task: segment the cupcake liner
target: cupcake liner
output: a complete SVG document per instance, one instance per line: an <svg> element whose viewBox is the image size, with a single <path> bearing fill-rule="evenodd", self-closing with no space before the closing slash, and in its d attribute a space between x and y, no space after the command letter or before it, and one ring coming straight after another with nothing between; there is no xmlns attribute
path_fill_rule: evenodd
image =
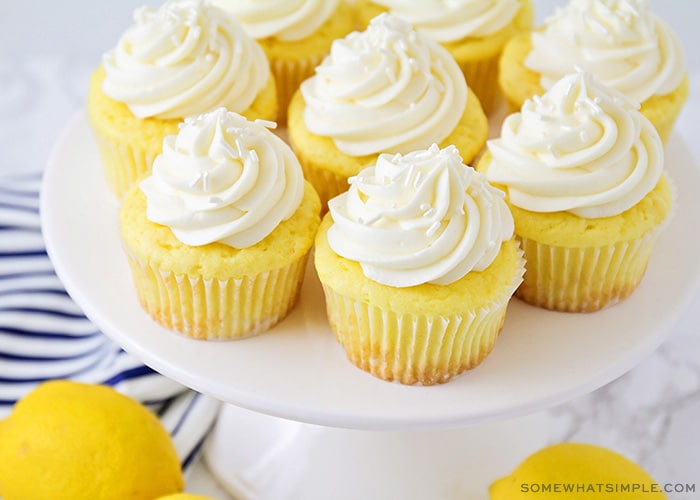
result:
<svg viewBox="0 0 700 500"><path fill-rule="evenodd" d="M302 153L297 154L305 179L314 187L320 198L322 210L322 216L327 210L327 202L334 197L346 191L349 187L348 181L347 177L343 176L322 168L316 168L306 162Z"/></svg>
<svg viewBox="0 0 700 500"><path fill-rule="evenodd" d="M522 285L515 291L515 296L535 306L565 312L592 312L614 304L629 296L637 288L645 273L655 242L675 216L678 208L678 190L671 176L666 171L665 175L671 192L669 211L661 223L637 239L599 247L571 248L543 244L531 239L518 237L526 262L526 270Z"/></svg>
<svg viewBox="0 0 700 500"><path fill-rule="evenodd" d="M270 59L270 67L276 81L279 106L278 118L277 120L280 125L285 125L287 120L287 112L288 106L294 93L299 87L302 82L314 74L316 66L320 65L325 55L318 55L296 60Z"/></svg>
<svg viewBox="0 0 700 500"><path fill-rule="evenodd" d="M503 327L508 303L514 292L521 282L524 269L523 252L519 250L521 261L519 269L511 284L490 305L474 310L466 310L461 313L442 315L414 313L403 313L383 309L347 296L322 283L325 296L328 318L337 339L344 349L348 358L353 364L379 378L409 385L416 384L429 385L448 382L452 377L480 364L492 350Z"/></svg>
<svg viewBox="0 0 700 500"><path fill-rule="evenodd" d="M572 248L560 247L543 244L533 240L521 238L527 264L523 282L514 295L535 306L553 310L569 312L592 312L616 303L630 295L636 288L644 275L658 231L654 230L639 239L600 247Z"/></svg>
<svg viewBox="0 0 700 500"><path fill-rule="evenodd" d="M144 175L149 171L159 151L151 152L112 140L96 131L95 136L106 181L111 191L119 198Z"/></svg>
<svg viewBox="0 0 700 500"><path fill-rule="evenodd" d="M231 340L249 337L267 330L283 319L292 309L299 296L307 261L306 255L285 267L241 278L223 280L217 279L206 279L199 276L179 275L159 269L157 265L142 261L127 249L126 253L139 301L142 307L156 322L169 329L177 331L191 338L210 340Z"/></svg>
<svg viewBox="0 0 700 500"><path fill-rule="evenodd" d="M502 95L499 86L495 83L498 79L498 67L500 52L488 57L480 60L464 61L457 61L465 77L467 84L477 96L484 111L488 115L494 112L498 107L501 101Z"/></svg>

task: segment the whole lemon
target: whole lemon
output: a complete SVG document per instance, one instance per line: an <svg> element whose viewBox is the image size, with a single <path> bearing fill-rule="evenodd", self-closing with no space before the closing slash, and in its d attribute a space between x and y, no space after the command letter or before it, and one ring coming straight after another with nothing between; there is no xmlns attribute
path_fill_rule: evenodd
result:
<svg viewBox="0 0 700 500"><path fill-rule="evenodd" d="M590 444L578 443L560 443L542 449L526 458L511 474L494 482L489 489L491 500L545 499L550 500L602 500L606 499L625 500L658 500L667 498L659 484L642 468L624 456L606 448Z"/></svg>
<svg viewBox="0 0 700 500"><path fill-rule="evenodd" d="M5 500L69 499L74 500L151 500L160 496L181 491L184 481L178 456L169 435L156 416L141 404L109 387L63 380L44 382L18 402L9 416L0 423L0 496Z"/></svg>

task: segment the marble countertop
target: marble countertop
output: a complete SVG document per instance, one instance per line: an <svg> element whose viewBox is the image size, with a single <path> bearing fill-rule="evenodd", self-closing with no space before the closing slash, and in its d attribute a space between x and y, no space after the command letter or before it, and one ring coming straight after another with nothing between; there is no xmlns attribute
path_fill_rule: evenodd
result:
<svg viewBox="0 0 700 500"><path fill-rule="evenodd" d="M102 52L111 47L121 31L130 22L132 9L142 3L134 0L115 2L94 2L90 0L68 0L64 2L31 1L6 4L0 17L0 142L2 149L0 173L42 171L54 142L69 118L84 102L89 74L98 63ZM549 442L569 440L597 443L617 450L641 464L661 483L695 483L700 492L700 330L700 293L696 293L689 306L674 326L672 335L654 353L625 375L594 392L548 410ZM652 1L657 13L669 23L680 36L687 50L692 97L685 107L676 127L676 132L692 152L696 169L700 163L700 144L696 131L700 129L700 52L693 50L697 45L696 23L700 16L700 3L696 0L676 0L672 2ZM542 19L559 2L536 0L538 18ZM675 498L688 499L694 494L684 494ZM700 227L688 227L689 232L696 232Z"/></svg>

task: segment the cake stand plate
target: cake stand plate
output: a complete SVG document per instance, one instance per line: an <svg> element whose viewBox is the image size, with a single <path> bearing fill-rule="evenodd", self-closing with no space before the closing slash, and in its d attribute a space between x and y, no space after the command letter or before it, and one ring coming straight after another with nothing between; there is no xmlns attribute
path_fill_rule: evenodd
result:
<svg viewBox="0 0 700 500"><path fill-rule="evenodd" d="M117 221L119 204L106 186L85 112L80 110L67 125L56 144L45 173L41 201L42 225L47 248L57 273L73 298L107 335L156 370L196 390L237 406L225 408L220 419L232 425L247 414L242 408L281 418L279 426L295 426L284 419L306 424L298 428L312 430L326 425L324 433L385 431L384 435L373 433L375 443L398 431L408 433L454 431L462 436L465 426L491 423L534 413L595 389L620 376L649 355L672 331L672 326L695 292L700 276L700 236L691 229L700 210L700 175L696 160L678 134L673 136L667 148L667 168L677 188L678 209L658 241L644 280L634 294L621 303L592 314L559 313L534 308L514 299L511 303L501 337L491 355L480 366L442 385L429 387L407 386L381 381L349 364L330 330L325 315L323 295L311 264L299 303L289 317L266 333L243 341L227 342L196 341L166 330L154 323L138 304L121 246ZM305 460L297 453L296 462Z"/></svg>

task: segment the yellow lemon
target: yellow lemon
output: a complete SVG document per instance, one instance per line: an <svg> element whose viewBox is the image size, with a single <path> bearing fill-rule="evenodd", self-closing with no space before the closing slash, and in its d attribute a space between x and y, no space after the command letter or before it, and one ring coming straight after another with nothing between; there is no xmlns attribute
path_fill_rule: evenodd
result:
<svg viewBox="0 0 700 500"><path fill-rule="evenodd" d="M645 471L635 463L618 453L596 445L577 443L561 443L544 448L526 458L510 475L496 481L490 487L490 500L546 499L551 500L604 500L608 499L623 500L658 500L667 498L659 484Z"/></svg>
<svg viewBox="0 0 700 500"><path fill-rule="evenodd" d="M106 386L79 383L70 381L51 381L42 384L17 403L8 417L0 423L0 496L5 500L40 500L48 499L93 500L152 500L160 496L181 491L184 481L178 456L169 435L156 416L138 402Z"/></svg>

